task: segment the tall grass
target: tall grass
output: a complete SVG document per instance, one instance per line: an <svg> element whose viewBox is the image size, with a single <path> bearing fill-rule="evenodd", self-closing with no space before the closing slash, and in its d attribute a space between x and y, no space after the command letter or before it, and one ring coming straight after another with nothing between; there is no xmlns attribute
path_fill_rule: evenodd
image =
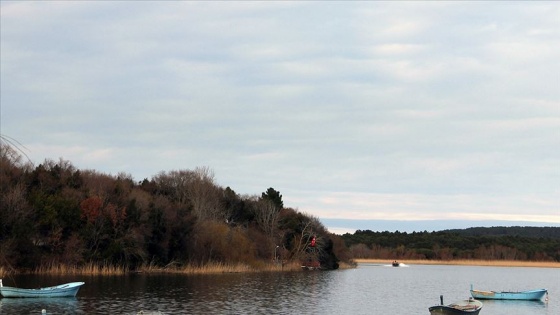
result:
<svg viewBox="0 0 560 315"><path fill-rule="evenodd" d="M203 264L189 264L183 265L173 262L163 268L152 263L144 265L133 271L143 273L164 273L187 274L209 274L232 273L267 272L295 271L301 269L300 263L296 262L284 263L268 263L264 262L240 263L235 264L218 262L210 262ZM76 265L56 264L54 263L43 265L33 270L32 273L39 274L64 275L122 275L131 271L123 266L119 266L89 262L83 265ZM10 274L7 268L0 266L0 277ZM341 266L341 268L350 268L350 265Z"/></svg>
<svg viewBox="0 0 560 315"><path fill-rule="evenodd" d="M91 262L80 266L75 265L55 264L54 263L49 265L41 266L34 270L34 273L45 274L70 275L121 275L126 273L127 269L122 266L117 266L106 264L96 264Z"/></svg>
<svg viewBox="0 0 560 315"><path fill-rule="evenodd" d="M243 263L231 264L219 262L209 262L201 265L191 264L180 266L173 264L163 267L158 267L151 264L142 266L138 270L138 272L152 273L167 273L190 274L209 274L232 273L266 272L297 270L301 269L300 268L299 264L294 263L286 264L273 264L259 263L247 264Z"/></svg>
<svg viewBox="0 0 560 315"><path fill-rule="evenodd" d="M352 269L357 267L357 263L355 262L339 262L339 269Z"/></svg>
<svg viewBox="0 0 560 315"><path fill-rule="evenodd" d="M7 268L3 267L5 266L0 266L0 278L2 278L6 276L7 274L8 276L8 272Z"/></svg>

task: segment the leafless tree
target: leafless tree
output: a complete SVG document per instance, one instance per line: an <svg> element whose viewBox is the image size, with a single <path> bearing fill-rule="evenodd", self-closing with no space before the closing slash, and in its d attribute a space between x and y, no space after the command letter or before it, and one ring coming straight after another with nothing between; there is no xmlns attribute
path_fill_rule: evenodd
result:
<svg viewBox="0 0 560 315"><path fill-rule="evenodd" d="M201 220L223 221L228 218L224 210L224 206L220 203L222 191L215 183L214 176L214 172L207 167L197 167L194 172L195 175L193 181L190 183L188 191L189 198L192 203L194 215L198 217Z"/></svg>
<svg viewBox="0 0 560 315"><path fill-rule="evenodd" d="M159 188L173 200L183 205L192 207L193 214L200 220L224 221L227 217L224 207L221 203L223 190L216 185L213 171L207 167L197 167L194 171L188 170L183 170L159 173L154 179Z"/></svg>
<svg viewBox="0 0 560 315"><path fill-rule="evenodd" d="M268 237L272 239L277 228L280 210L272 201L265 199L260 198L255 204L254 209L255 220Z"/></svg>
<svg viewBox="0 0 560 315"><path fill-rule="evenodd" d="M26 200L25 195L25 187L20 183L12 187L0 196L0 225L10 228L17 224L28 221L31 214L31 209Z"/></svg>
<svg viewBox="0 0 560 315"><path fill-rule="evenodd" d="M156 177L155 175L154 180L158 186L164 193L168 194L170 198L180 204L184 204L188 203L188 191L190 183L194 180L195 176L195 172L188 170L175 170L168 172L160 172Z"/></svg>

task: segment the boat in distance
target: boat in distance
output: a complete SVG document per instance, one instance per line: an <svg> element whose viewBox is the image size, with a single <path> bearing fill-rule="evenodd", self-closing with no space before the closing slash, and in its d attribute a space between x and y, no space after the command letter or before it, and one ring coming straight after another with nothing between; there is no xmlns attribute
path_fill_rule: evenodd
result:
<svg viewBox="0 0 560 315"><path fill-rule="evenodd" d="M472 298L467 299L458 301L448 305L443 305L443 296L440 296L441 304L435 306L429 307L429 311L431 315L478 315L483 306L483 303L479 301Z"/></svg>
<svg viewBox="0 0 560 315"><path fill-rule="evenodd" d="M0 295L5 298L43 298L66 297L75 297L77 293L81 286L85 284L84 282L75 282L58 285L56 286L46 287L35 289L28 289L5 286L2 285L2 282L0 278Z"/></svg>
<svg viewBox="0 0 560 315"><path fill-rule="evenodd" d="M487 300L529 300L540 301L549 292L545 289L541 289L521 291L512 292L508 291L487 291L477 290L473 289L471 284L470 292L472 297L476 299Z"/></svg>

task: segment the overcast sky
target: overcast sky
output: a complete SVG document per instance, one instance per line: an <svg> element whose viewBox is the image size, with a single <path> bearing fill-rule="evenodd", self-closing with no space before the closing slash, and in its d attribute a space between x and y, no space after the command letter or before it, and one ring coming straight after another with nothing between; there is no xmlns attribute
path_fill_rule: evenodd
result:
<svg viewBox="0 0 560 315"><path fill-rule="evenodd" d="M109 174L128 173L137 181L168 171L207 166L214 171L217 184L243 195L262 194L269 186L281 192L285 205L323 219L332 232L370 228L371 222L391 222L391 229L412 230L430 230L432 220L448 220L479 226L481 222L530 222L537 225L560 225L560 1L494 1L301 2L65 1L1 1L1 134L18 140L34 163L62 158L80 169L92 169Z"/></svg>

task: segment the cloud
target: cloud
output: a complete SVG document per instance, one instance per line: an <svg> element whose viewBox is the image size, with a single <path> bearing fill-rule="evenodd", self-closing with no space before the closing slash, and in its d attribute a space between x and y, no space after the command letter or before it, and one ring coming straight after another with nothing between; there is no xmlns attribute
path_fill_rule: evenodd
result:
<svg viewBox="0 0 560 315"><path fill-rule="evenodd" d="M557 221L560 110L558 84L560 42L557 6L546 2L493 3L387 2L227 2L140 2L1 2L1 132L27 145L33 160L63 157L81 167L112 173L127 172L139 181L163 171L208 166L215 171L218 182L243 194L259 194L270 186L281 191L286 199L285 204L326 218L396 219L492 219Z"/></svg>
<svg viewBox="0 0 560 315"><path fill-rule="evenodd" d="M406 221L429 220L496 220L542 222L549 222L560 223L560 215L557 214L558 204L554 199L554 192L550 194L539 194L490 196L483 194L453 194L449 195L433 194L409 194L349 193L333 192L328 194L324 193L309 194L313 196L320 195L317 199L306 197L304 193L289 199L289 204L293 203L301 205L307 211L317 214L322 218L335 219L350 218L356 220L393 220ZM289 196L294 195L293 191Z"/></svg>

